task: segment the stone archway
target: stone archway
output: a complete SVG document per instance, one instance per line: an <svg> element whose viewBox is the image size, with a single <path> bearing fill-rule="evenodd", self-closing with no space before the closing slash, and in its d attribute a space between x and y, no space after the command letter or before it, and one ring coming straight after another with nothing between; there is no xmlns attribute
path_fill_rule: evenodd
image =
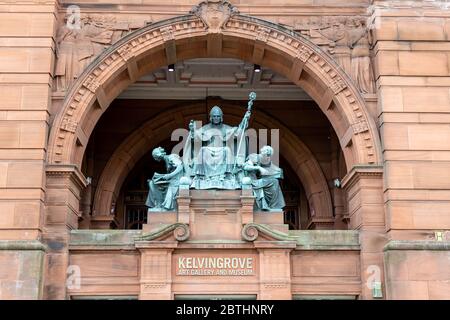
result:
<svg viewBox="0 0 450 320"><path fill-rule="evenodd" d="M48 143L47 154L46 208L44 242L48 243L50 249L46 256L45 298L64 299L66 291L65 282L68 260L68 230L78 228L80 190L86 186L86 180L80 172L81 162L91 134L98 121L114 99L126 88L142 76L159 67L187 59L212 57L223 58L234 58L265 66L286 77L306 91L317 103L334 128L343 151L349 176L343 181L343 186L354 200L349 200L352 206L351 228L357 229L371 220L384 227L382 208L381 172L379 168L358 168L358 165L379 165L382 159L380 144L377 128L367 109L363 98L351 80L329 55L303 36L279 25L260 19L239 14L238 10L226 1L201 2L190 14L149 25L126 36L105 51L90 64L69 91L52 125ZM361 247L362 257L361 267L373 262L372 248L363 237ZM371 201L360 204L361 195L366 193L366 189L377 193L376 204ZM366 180L376 175L375 187ZM377 260L383 254L377 253ZM367 253L367 260L362 256Z"/></svg>
<svg viewBox="0 0 450 320"><path fill-rule="evenodd" d="M88 67L74 84L65 99L62 108L55 119L49 138L48 161L49 165L62 164L73 164L79 168L90 135L100 117L119 93L140 77L155 68L181 60L205 57L218 57L235 58L267 66L277 72L286 76L296 84L302 87L316 102L334 127L344 153L348 170L358 164L376 164L381 161L380 144L376 127L365 106L363 98L345 72L325 53L321 49L299 34L271 22L239 14L238 10L226 1L219 2L202 2L188 15L166 20L147 26L128 35L109 48ZM214 10L208 10L208 6L214 6Z"/></svg>
<svg viewBox="0 0 450 320"><path fill-rule="evenodd" d="M186 128L191 119L198 119L204 115L204 108L189 108L180 107L167 111L148 121L127 137L115 151L106 165L99 179L94 197L93 210L93 219L101 217L101 221L107 222L112 220L111 211L112 204L117 197L124 181L134 166L151 148L169 137L173 130L180 128ZM317 214L314 218L315 222L326 228L330 227L334 224L331 196L327 181L317 160L305 144L287 128L277 121L261 112L256 112L252 121L251 127L257 129L264 128L271 129L275 128L280 130L280 149L284 157L295 171L304 188L308 201ZM229 107L226 114L227 120L237 123L242 116L243 108Z"/></svg>

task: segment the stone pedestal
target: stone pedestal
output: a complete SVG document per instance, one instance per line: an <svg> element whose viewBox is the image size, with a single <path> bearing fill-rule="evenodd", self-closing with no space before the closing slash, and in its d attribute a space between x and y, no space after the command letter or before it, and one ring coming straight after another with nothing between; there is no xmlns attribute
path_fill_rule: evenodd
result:
<svg viewBox="0 0 450 320"><path fill-rule="evenodd" d="M296 242L286 241L255 241L254 244L259 253L260 269L260 292L258 298L260 300L289 300L292 298L291 285L291 260L290 253L296 246Z"/></svg>

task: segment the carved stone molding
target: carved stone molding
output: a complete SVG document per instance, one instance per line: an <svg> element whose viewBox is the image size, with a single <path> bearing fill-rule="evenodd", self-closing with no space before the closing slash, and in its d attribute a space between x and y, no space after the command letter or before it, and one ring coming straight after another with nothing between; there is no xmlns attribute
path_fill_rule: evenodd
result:
<svg viewBox="0 0 450 320"><path fill-rule="evenodd" d="M273 283L265 283L264 286L265 289L277 289L286 288L290 286L290 283L288 282L275 282Z"/></svg>
<svg viewBox="0 0 450 320"><path fill-rule="evenodd" d="M359 134L365 132L367 132L369 130L368 123L365 121L360 121L352 125L353 129L353 131L355 134Z"/></svg>
<svg viewBox="0 0 450 320"><path fill-rule="evenodd" d="M93 93L95 93L99 87L100 85L97 79L94 75L89 75L87 79L83 82L83 86L87 88L87 89Z"/></svg>
<svg viewBox="0 0 450 320"><path fill-rule="evenodd" d="M203 1L197 5L193 7L190 13L195 15L201 19L207 27L210 33L220 33L223 27L232 16L237 14L240 12L229 1L223 0L212 0L208 1Z"/></svg>
<svg viewBox="0 0 450 320"><path fill-rule="evenodd" d="M133 54L133 45L129 43L124 46L121 47L117 50L120 56L126 61L130 60L134 55Z"/></svg>
<svg viewBox="0 0 450 320"><path fill-rule="evenodd" d="M297 241L295 237L290 236L287 234L273 229L265 225L261 224L251 223L247 223L243 228L241 232L242 238L247 241L252 242L258 239L262 235L267 238L272 240L287 241Z"/></svg>
<svg viewBox="0 0 450 320"><path fill-rule="evenodd" d="M270 29L268 28L263 27L259 27L257 31L256 38L257 41L266 42L268 41L270 34Z"/></svg>
<svg viewBox="0 0 450 320"><path fill-rule="evenodd" d="M337 94L344 90L347 87L345 83L342 79L337 77L332 83L331 82L330 89L334 92L332 93Z"/></svg>
<svg viewBox="0 0 450 320"><path fill-rule="evenodd" d="M69 163L83 158L78 153L84 152L83 148L76 148L77 136L73 126L62 123L82 125L80 122L93 105L94 98L99 86L107 86L111 78L129 57L153 48L163 42L189 37L201 39L209 29L205 30L205 21L211 18L204 12L205 8L218 8L222 6L227 14L223 16L215 17L220 22L211 24L208 28L220 28L222 33L232 38L252 39L256 40L257 31L261 30L259 38L263 41L267 39L266 45L275 47L286 54L286 58L305 60L305 70L316 75L321 85L326 88L330 88L337 98L333 97L335 103L341 104L341 108L346 110L347 117L347 123L358 123L364 121L368 123L369 131L362 131L355 140L355 163L373 163L379 161L377 152L379 144L375 130L376 126L371 122L367 112L364 108L364 101L356 88L342 71L331 59L312 43L305 38L281 26L262 20L237 14L225 1L210 1L200 4L196 12L201 15L189 15L172 19L153 25L149 25L140 30L130 34L117 45L105 50L99 58L80 77L76 84L66 97L62 110L55 120L55 127L50 136L50 142L49 163ZM106 101L115 98L108 96ZM89 119L90 122L98 119Z"/></svg>
<svg viewBox="0 0 450 320"><path fill-rule="evenodd" d="M147 233L142 234L142 235L135 238L135 241L145 241L160 240L170 236L170 233L173 232L174 238L178 241L186 241L190 235L190 231L189 226L183 223L174 223L176 224L167 225L163 226L163 227Z"/></svg>
<svg viewBox="0 0 450 320"><path fill-rule="evenodd" d="M296 57L302 61L303 62L307 62L309 58L310 58L313 53L313 51L306 46L302 46L300 47L299 48Z"/></svg>
<svg viewBox="0 0 450 320"><path fill-rule="evenodd" d="M172 26L166 26L168 27L164 27L160 28L161 35L164 41L167 42L175 39L174 36L174 31Z"/></svg>
<svg viewBox="0 0 450 320"><path fill-rule="evenodd" d="M64 117L62 121L61 128L60 126L61 130L63 130L71 133L75 133L77 128L78 123L75 121L74 121L69 117Z"/></svg>
<svg viewBox="0 0 450 320"><path fill-rule="evenodd" d="M371 166L369 165L357 165L352 168L342 180L341 184L344 189L348 190L356 183L362 178L377 179L382 179L383 173L383 167L376 165Z"/></svg>
<svg viewBox="0 0 450 320"><path fill-rule="evenodd" d="M78 192L85 188L88 184L86 177L85 177L75 165L48 165L46 168L46 173L47 177L57 178L70 180L77 186Z"/></svg>

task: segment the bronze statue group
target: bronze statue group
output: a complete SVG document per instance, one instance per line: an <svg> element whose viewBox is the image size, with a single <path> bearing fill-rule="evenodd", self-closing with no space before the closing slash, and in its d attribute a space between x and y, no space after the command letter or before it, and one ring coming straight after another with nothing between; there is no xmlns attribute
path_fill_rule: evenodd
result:
<svg viewBox="0 0 450 320"><path fill-rule="evenodd" d="M217 105L212 108L209 115L210 122L200 128L196 128L194 120L189 123L189 135L183 150L183 158L175 154L167 155L164 149L159 146L152 151L153 158L157 161L164 161L166 168L166 174L156 173L148 180L149 188L146 204L150 211L176 211L176 198L180 184L180 180L188 184L191 189L203 190L208 189L231 190L241 189L243 184L251 184L255 198L255 211L280 211L285 205L283 196L278 179L283 179L283 170L272 162L272 156L275 150L270 146L263 146L258 154L247 154L249 149L245 134L251 114L251 109L257 94L251 92L248 108L240 124L236 127L232 127L223 123L223 112Z"/></svg>

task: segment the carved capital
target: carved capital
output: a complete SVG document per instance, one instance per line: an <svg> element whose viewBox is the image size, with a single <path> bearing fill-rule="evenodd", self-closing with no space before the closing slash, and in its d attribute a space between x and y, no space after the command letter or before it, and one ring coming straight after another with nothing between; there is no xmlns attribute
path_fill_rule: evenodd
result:
<svg viewBox="0 0 450 320"><path fill-rule="evenodd" d="M197 5L193 7L190 13L195 15L201 19L204 23L210 33L220 33L222 28L231 17L239 13L236 7L235 7L229 2L225 0L211 0L209 1L204 1Z"/></svg>

